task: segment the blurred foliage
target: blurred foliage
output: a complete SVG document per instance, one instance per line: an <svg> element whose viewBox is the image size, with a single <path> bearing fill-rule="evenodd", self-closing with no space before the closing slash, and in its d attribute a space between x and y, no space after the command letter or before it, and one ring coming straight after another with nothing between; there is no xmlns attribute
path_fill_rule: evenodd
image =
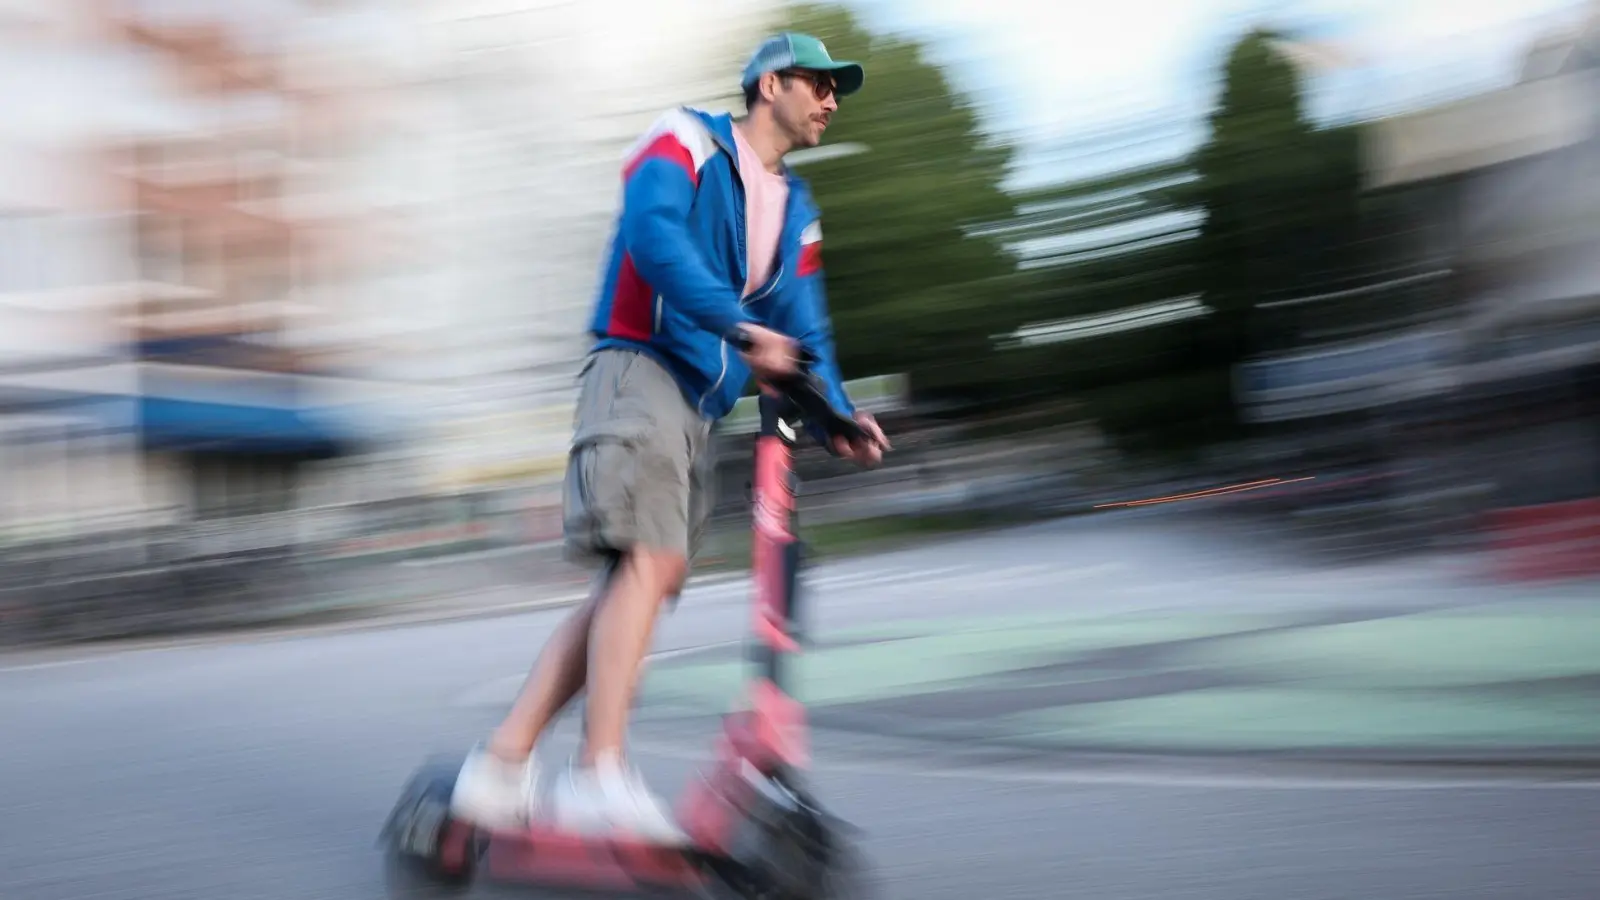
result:
<svg viewBox="0 0 1600 900"><path fill-rule="evenodd" d="M970 410L1075 400L1128 450L1171 452L1238 438L1241 430L1232 395L1233 367L1274 340L1263 334L1259 303L1335 287L1356 265L1361 209L1358 134L1354 128L1318 129L1305 117L1299 72L1278 48L1279 34L1257 30L1238 40L1225 61L1221 91L1204 145L1187 157L1010 195L1003 186L1013 151L983 134L973 104L957 94L915 41L869 34L840 6L793 6L785 26L821 36L836 57L862 60L869 73L864 91L843 101L827 142L865 144L867 153L813 163L804 169L823 211L828 288L842 363L850 377L905 370L920 401L953 401ZM1199 319L1020 349L998 349L995 338L1024 325L1103 314L1190 296L1202 297L1212 314Z"/></svg>
<svg viewBox="0 0 1600 900"><path fill-rule="evenodd" d="M1015 203L1002 188L1012 151L983 135L973 104L955 93L939 68L927 60L917 42L868 34L847 10L834 6L803 5L792 8L784 26L819 36L835 58L861 60L868 71L864 90L845 99L829 130L826 144L860 143L868 149L864 154L809 164L804 170L823 212L824 249L829 299L841 361L848 377L908 371L919 396L957 400L1002 395L1008 378L992 345L991 334L1020 326L1031 314L1015 288L1014 263L994 238L967 235L972 226L1012 217Z"/></svg>
<svg viewBox="0 0 1600 900"><path fill-rule="evenodd" d="M1211 140L1197 153L1195 195L1206 216L1197 247L1202 289L1215 313L1197 347L1197 363L1232 366L1250 352L1250 312L1262 302L1300 296L1327 288L1350 263L1345 252L1353 244L1359 219L1359 173L1357 136L1353 129L1315 130L1305 117L1298 70L1274 45L1279 36L1255 31L1236 45L1226 64L1223 96L1211 119Z"/></svg>
<svg viewBox="0 0 1600 900"><path fill-rule="evenodd" d="M1233 368L1253 353L1294 339L1264 332L1283 328L1285 319L1260 316L1259 303L1337 288L1357 264L1361 211L1358 131L1351 127L1317 130L1304 114L1299 72L1276 47L1279 35L1256 30L1241 38L1226 58L1219 101L1209 117L1209 139L1189 157L1032 191L1020 199L1022 236L1044 251L1031 254L1037 318L1065 320L1198 295L1212 312L1203 318L1026 350L1032 368L1056 374L1055 382L1079 394L1088 410L1125 449L1146 452L1193 450L1241 436L1232 391ZM1079 235L1068 251L1050 253L1051 239Z"/></svg>

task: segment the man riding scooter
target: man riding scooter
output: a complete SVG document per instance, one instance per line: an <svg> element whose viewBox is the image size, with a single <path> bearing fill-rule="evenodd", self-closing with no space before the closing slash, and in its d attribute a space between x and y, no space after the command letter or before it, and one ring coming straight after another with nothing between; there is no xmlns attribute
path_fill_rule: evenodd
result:
<svg viewBox="0 0 1600 900"><path fill-rule="evenodd" d="M602 590L555 631L506 719L460 769L451 803L453 816L489 828L517 827L536 814L538 771L533 748L554 718L581 691L587 689L584 747L554 791L552 814L559 826L584 834L626 833L666 845L685 840L670 814L626 763L621 752L632 695L661 604L681 590L710 513L711 426L733 409L750 377L778 380L795 374L802 351L814 357L833 406L853 413L835 359L820 262L820 215L805 183L782 163L786 153L818 144L842 97L860 89L865 75L858 64L833 60L819 39L787 32L763 42L744 69L742 82L748 114L740 119L683 108L665 114L630 150L624 161L622 208L590 330L597 340L584 369L564 490L564 525L569 559L617 564ZM832 451L863 466L876 466L889 443L870 414L854 413L865 437L832 442Z"/></svg>

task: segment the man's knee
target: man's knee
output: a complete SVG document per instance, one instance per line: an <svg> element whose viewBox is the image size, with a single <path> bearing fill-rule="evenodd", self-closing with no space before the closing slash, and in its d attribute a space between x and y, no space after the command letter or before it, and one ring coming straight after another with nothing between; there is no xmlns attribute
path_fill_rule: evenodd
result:
<svg viewBox="0 0 1600 900"><path fill-rule="evenodd" d="M688 564L686 556L681 552L637 545L627 553L627 564L635 578L639 579L650 591L651 595L659 601L674 596L680 591L687 576Z"/></svg>

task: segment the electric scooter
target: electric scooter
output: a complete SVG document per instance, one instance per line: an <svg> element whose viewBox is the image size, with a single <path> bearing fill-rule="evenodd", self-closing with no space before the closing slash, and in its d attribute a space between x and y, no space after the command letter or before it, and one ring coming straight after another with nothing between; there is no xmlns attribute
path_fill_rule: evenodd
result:
<svg viewBox="0 0 1600 900"><path fill-rule="evenodd" d="M608 891L663 890L770 900L827 900L860 894L865 886L851 826L822 809L805 784L809 755L806 709L789 691L791 658L801 650L796 587L802 552L793 528L797 483L791 455L802 431L795 424L808 422L825 436L861 440L864 429L832 407L807 357L797 375L772 385L777 396L761 395L752 484L752 564L754 617L749 659L753 666L742 709L726 714L712 764L686 786L677 805L678 822L689 838L688 846L658 846L621 837L586 837L569 833L542 821L513 831L485 831L451 817L449 805L461 759L431 762L413 775L379 836L387 856L390 892L414 896L442 896L467 887L480 875L487 881Z"/></svg>

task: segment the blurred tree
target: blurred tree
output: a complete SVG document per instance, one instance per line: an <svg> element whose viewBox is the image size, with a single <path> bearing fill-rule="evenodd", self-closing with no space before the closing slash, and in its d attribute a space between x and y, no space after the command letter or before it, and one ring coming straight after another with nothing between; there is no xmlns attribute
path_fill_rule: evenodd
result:
<svg viewBox="0 0 1600 900"><path fill-rule="evenodd" d="M1032 364L1057 374L1124 447L1171 450L1198 447L1239 436L1232 391L1233 367L1267 344L1283 344L1261 330L1279 325L1257 315L1261 302L1340 288L1356 266L1360 216L1359 133L1352 127L1317 131L1304 114L1299 71L1280 50L1278 34L1256 29L1234 44L1224 65L1222 92L1209 120L1210 136L1190 157L1102 177L1055 185L1022 198L1017 227L1027 241L1026 264L1035 268L1030 293L1044 319L1091 316L1198 294L1212 312L1204 318L1076 340L1028 351Z"/></svg>
<svg viewBox="0 0 1600 900"><path fill-rule="evenodd" d="M1318 132L1305 116L1299 68L1279 49L1280 35L1257 29L1237 42L1225 63L1222 97L1210 120L1212 136L1197 154L1195 196L1206 213L1197 248L1204 294L1215 313L1194 343L1196 365L1232 366L1251 352L1251 312L1263 301L1287 299L1329 286L1348 261L1344 257L1352 240L1358 208L1359 177L1353 129Z"/></svg>
<svg viewBox="0 0 1600 900"><path fill-rule="evenodd" d="M845 9L831 4L790 7L785 26L819 35L837 57L861 59L868 67L867 90L845 100L827 142L864 145L866 153L815 161L804 169L823 210L828 288L842 363L850 376L908 370L921 397L995 406L1076 395L1127 446L1198 447L1238 435L1231 388L1233 367L1260 345L1259 303L1333 285L1350 266L1360 209L1357 134L1353 128L1318 131L1304 115L1299 72L1279 49L1277 34L1257 29L1236 42L1227 57L1220 100L1209 118L1210 138L1191 157L1011 195L1003 187L1012 149L983 135L974 105L957 94L915 41L869 35ZM1190 296L1201 296L1212 311L1206 318L1011 350L996 350L995 338L1027 324L1098 315Z"/></svg>
<svg viewBox="0 0 1600 900"><path fill-rule="evenodd" d="M1161 163L1049 186L1024 194L1013 233L1018 239L1038 321L1081 321L1192 297L1201 292L1197 237L1203 214L1193 190L1197 177L1191 159L1183 157ZM1126 450L1160 449L1218 439L1193 423L1194 410L1216 406L1215 387L1187 371L1189 340L1196 323L1191 320L1123 330L1108 328L1017 352L1033 371L1047 373L1039 382L1077 395L1086 411Z"/></svg>
<svg viewBox="0 0 1600 900"><path fill-rule="evenodd" d="M1355 266L1360 219L1359 131L1353 127L1318 130L1305 114L1301 70L1282 48L1283 35L1259 28L1245 35L1233 47L1224 65L1221 98L1210 118L1210 139L1194 156L1198 179L1188 188L1205 215L1195 249L1197 283L1212 313L1188 333L1182 367L1198 402L1187 419L1194 434L1218 440L1241 432L1231 387L1235 367L1254 353L1297 343L1292 317L1262 315L1261 304L1345 288Z"/></svg>
<svg viewBox="0 0 1600 900"><path fill-rule="evenodd" d="M992 336L1015 328L1028 317L1016 287L1015 264L996 238L978 230L980 225L1010 218L1016 207L1001 185L1011 158L1010 148L982 134L974 105L957 94L915 41L869 35L844 8L830 5L802 5L791 8L785 26L819 36L836 58L861 60L869 73L864 90L844 100L824 144L860 143L866 153L811 163L804 170L823 212L824 248L828 293L842 365L848 377L899 371L909 372L918 395L956 401L994 397L1013 374L1011 360L996 352Z"/></svg>
<svg viewBox="0 0 1600 900"><path fill-rule="evenodd" d="M1199 210L1183 206L1183 189L1196 178L1187 160L1179 160L1039 189L1020 196L1020 213L1008 231L1019 244L1033 312L1038 320L1068 320L1113 313L1181 297L1196 290L1194 235L1199 222ZM1054 345L1044 352L1054 358L1035 361L1081 382L1133 364L1141 370L1148 368L1141 355L1128 356L1142 341L1149 350L1159 349L1161 341L1150 343L1151 332L1130 332L1126 334Z"/></svg>

